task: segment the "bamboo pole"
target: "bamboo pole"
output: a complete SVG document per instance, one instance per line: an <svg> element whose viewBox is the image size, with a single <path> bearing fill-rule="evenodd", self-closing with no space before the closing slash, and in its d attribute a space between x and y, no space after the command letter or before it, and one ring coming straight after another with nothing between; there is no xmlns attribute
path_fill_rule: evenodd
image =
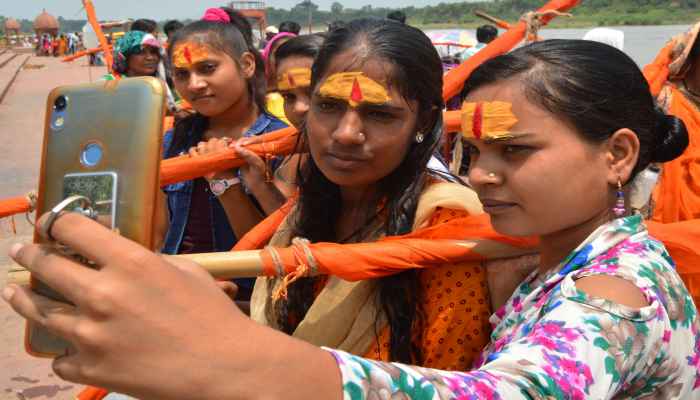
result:
<svg viewBox="0 0 700 400"><path fill-rule="evenodd" d="M217 280L228 280L238 278L247 278L263 276L263 262L261 256L262 250L251 250L249 251L221 252L179 255L165 255L166 259L170 258L175 259L193 261L201 266ZM12 264L8 269L6 284L28 285L30 281L30 272L23 267L17 264Z"/></svg>
<svg viewBox="0 0 700 400"><path fill-rule="evenodd" d="M500 28L503 29L507 30L512 28L511 24L505 21L492 16L486 13L485 11L476 9L478 10L474 10L474 15L493 23L494 24Z"/></svg>

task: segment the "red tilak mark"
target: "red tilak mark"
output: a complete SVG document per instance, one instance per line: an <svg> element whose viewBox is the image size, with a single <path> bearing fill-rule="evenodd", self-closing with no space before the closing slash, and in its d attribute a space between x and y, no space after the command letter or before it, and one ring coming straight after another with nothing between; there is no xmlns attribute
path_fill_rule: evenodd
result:
<svg viewBox="0 0 700 400"><path fill-rule="evenodd" d="M363 98L362 90L361 89L358 81L356 77L355 79L352 88L351 92L350 99L356 103L358 103L362 102Z"/></svg>
<svg viewBox="0 0 700 400"><path fill-rule="evenodd" d="M288 74L288 82L291 88L292 86L292 88L296 87L294 79L292 75L293 74Z"/></svg>
<svg viewBox="0 0 700 400"><path fill-rule="evenodd" d="M189 64L192 64L192 57L188 46L185 46L183 53L185 58Z"/></svg>
<svg viewBox="0 0 700 400"><path fill-rule="evenodd" d="M480 139L482 135L483 113L483 103L480 102L476 104L473 117L472 126L472 130L476 139Z"/></svg>

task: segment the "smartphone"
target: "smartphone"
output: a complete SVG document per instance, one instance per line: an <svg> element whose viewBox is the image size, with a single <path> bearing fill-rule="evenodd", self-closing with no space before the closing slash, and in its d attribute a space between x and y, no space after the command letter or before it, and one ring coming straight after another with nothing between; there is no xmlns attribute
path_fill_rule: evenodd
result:
<svg viewBox="0 0 700 400"><path fill-rule="evenodd" d="M161 81L151 76L60 87L53 89L47 99L44 135L36 212L38 218L69 196L82 195L90 200L95 219L124 236L152 249L154 245L153 229L159 184L162 133L165 110L165 89ZM28 322L25 332L25 348L29 354L41 357L54 357L66 354L70 344L39 326ZM31 286L34 291L57 300L67 301L38 279L31 278ZM34 243L44 243L44 239L35 231Z"/></svg>

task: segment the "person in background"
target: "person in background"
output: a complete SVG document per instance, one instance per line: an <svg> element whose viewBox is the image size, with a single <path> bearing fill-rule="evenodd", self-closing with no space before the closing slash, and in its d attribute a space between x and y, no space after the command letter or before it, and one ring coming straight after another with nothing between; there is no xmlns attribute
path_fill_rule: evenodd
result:
<svg viewBox="0 0 700 400"><path fill-rule="evenodd" d="M327 24L327 32L332 32L332 31L343 27L346 26L346 22L341 20L335 20Z"/></svg>
<svg viewBox="0 0 700 400"><path fill-rule="evenodd" d="M270 115L265 109L264 98L265 92L264 67L248 36L239 27L240 15L230 8L208 8L203 18L178 30L171 39L168 51L173 70L173 80L178 93L191 105L195 113L177 121L174 130L167 132L163 140L164 158L172 158L187 152L194 158L226 148L235 139L257 135L287 127L284 123ZM266 204L271 201L252 184L266 181L250 176L248 167L210 174L205 177L169 185L163 188L167 202L168 221L162 253L170 254L197 253L230 250L241 236L263 219ZM253 280L237 280L240 287L239 295L244 299L249 296L252 289Z"/></svg>
<svg viewBox="0 0 700 400"><path fill-rule="evenodd" d="M395 10L387 14L386 18L390 20L396 21L400 23L405 24L406 22L406 17L405 13L399 10Z"/></svg>
<svg viewBox="0 0 700 400"><path fill-rule="evenodd" d="M280 45L297 36L293 33L289 32L280 32L268 41L263 51L262 56L265 63L265 74L267 81L266 85L268 93L266 100L267 108L273 115L289 124L285 116L284 109L284 100L277 90L277 84L275 68L276 64L275 54Z"/></svg>
<svg viewBox="0 0 700 400"><path fill-rule="evenodd" d="M260 42L259 47L261 50L265 48L269 40L270 40L276 35L280 32L279 31L277 27L273 25L272 25L265 27L265 36Z"/></svg>
<svg viewBox="0 0 700 400"><path fill-rule="evenodd" d="M691 220L700 218L700 21L685 32L674 37L659 54L652 64L645 67L645 73L652 83L656 81L654 74L659 73L665 78L656 84L658 92L657 102L665 111L682 119L688 130L691 143L681 157L660 165L661 173L655 188L650 205L653 210L652 220L668 223Z"/></svg>
<svg viewBox="0 0 700 400"><path fill-rule="evenodd" d="M129 31L140 31L152 34L153 36L157 37L158 30L158 26L156 21L149 19L136 19L132 24Z"/></svg>
<svg viewBox="0 0 700 400"><path fill-rule="evenodd" d="M297 22L291 21L283 21L279 26L279 32L287 32L292 33L296 35L299 35L301 28L301 27Z"/></svg>
<svg viewBox="0 0 700 400"><path fill-rule="evenodd" d="M118 79L118 76L130 77L149 76L157 76L158 70L158 66L161 61L160 43L153 35L140 31L130 31L116 41L113 52L113 67L114 73L105 75L103 80L111 80Z"/></svg>
<svg viewBox="0 0 700 400"><path fill-rule="evenodd" d="M165 23L163 27L163 30L167 38L170 39L175 32L185 26L184 25L184 24L177 20L170 20Z"/></svg>
<svg viewBox="0 0 700 400"><path fill-rule="evenodd" d="M479 27L476 32L477 44L473 47L467 49L462 52L462 61L464 61L475 54L482 49L489 43L498 37L498 29L492 25L487 24Z"/></svg>

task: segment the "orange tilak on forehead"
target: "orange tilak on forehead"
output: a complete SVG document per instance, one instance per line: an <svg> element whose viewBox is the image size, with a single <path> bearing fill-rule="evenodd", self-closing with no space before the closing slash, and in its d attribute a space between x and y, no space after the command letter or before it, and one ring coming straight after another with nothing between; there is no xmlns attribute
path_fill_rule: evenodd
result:
<svg viewBox="0 0 700 400"><path fill-rule="evenodd" d="M291 90L297 88L305 88L310 86L311 78L311 70L308 68L295 68L291 69L280 76L277 83L277 89L281 91Z"/></svg>
<svg viewBox="0 0 700 400"><path fill-rule="evenodd" d="M200 43L190 42L184 42L186 43L179 44L173 53L173 65L178 68L191 68L192 66L209 58L209 50L207 46Z"/></svg>
<svg viewBox="0 0 700 400"><path fill-rule="evenodd" d="M384 104L390 101L391 99L385 86L364 75L362 72L344 72L331 75L321 86L319 90L320 95L326 97L334 98L347 101L351 107L357 107L360 103L378 104Z"/></svg>
<svg viewBox="0 0 700 400"><path fill-rule="evenodd" d="M518 122L517 118L512 111L512 104L507 102L496 101L492 102L464 102L461 113L462 117L462 133L465 138L473 138L481 140L502 140L513 137L511 130L514 125Z"/></svg>

